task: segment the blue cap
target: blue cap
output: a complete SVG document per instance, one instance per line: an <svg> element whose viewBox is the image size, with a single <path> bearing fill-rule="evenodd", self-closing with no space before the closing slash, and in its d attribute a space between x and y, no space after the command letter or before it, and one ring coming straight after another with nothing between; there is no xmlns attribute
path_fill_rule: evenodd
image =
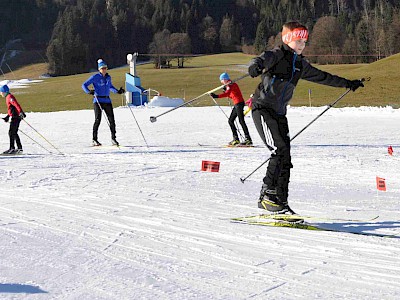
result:
<svg viewBox="0 0 400 300"><path fill-rule="evenodd" d="M7 93L9 92L9 87L6 85L4 85L0 87L0 92Z"/></svg>
<svg viewBox="0 0 400 300"><path fill-rule="evenodd" d="M221 80L219 81L226 80L230 80L230 78L228 74L226 73L222 73L219 78Z"/></svg>
<svg viewBox="0 0 400 300"><path fill-rule="evenodd" d="M98 70L100 70L100 69L105 67L106 69L107 67L107 65L103 59L99 59L97 60L98 66Z"/></svg>

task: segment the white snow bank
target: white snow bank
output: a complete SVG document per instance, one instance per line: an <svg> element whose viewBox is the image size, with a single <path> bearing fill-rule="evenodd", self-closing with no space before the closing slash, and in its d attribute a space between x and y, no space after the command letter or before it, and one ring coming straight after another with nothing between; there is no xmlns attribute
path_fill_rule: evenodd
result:
<svg viewBox="0 0 400 300"><path fill-rule="evenodd" d="M35 83L41 82L44 80L37 80L25 79L22 79L18 80L6 80L0 81L0 86L7 85L8 85L10 89L19 88L26 88L30 86L28 85Z"/></svg>
<svg viewBox="0 0 400 300"><path fill-rule="evenodd" d="M176 107L183 104L184 102L184 100L180 98L171 98L163 96L155 96L149 101L151 102L147 105L149 106L156 107Z"/></svg>

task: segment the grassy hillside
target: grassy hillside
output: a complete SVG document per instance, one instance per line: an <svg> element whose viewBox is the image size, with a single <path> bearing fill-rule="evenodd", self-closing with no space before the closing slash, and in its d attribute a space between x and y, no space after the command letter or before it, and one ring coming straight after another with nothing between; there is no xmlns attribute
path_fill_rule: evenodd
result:
<svg viewBox="0 0 400 300"><path fill-rule="evenodd" d="M232 78L241 77L247 70L247 65L253 56L237 53L205 56L193 58L185 64L185 68L154 69L152 64L138 66L137 70L144 88L150 88L160 91L163 95L171 97L184 97L187 101L203 93L220 85L219 74L223 72L228 72ZM396 108L400 108L400 86L398 82L400 66L400 54L370 64L318 66L322 69L331 73L351 79L366 77L371 77L371 81L366 83L366 87L348 95L338 103L338 107L349 106L383 106L390 105ZM81 85L92 73L46 79L41 83L34 84L28 89L16 89L14 93L26 111L55 111L88 109L92 107L91 97L83 93ZM292 105L297 106L309 105L309 99L308 90L311 89L311 102L313 106L321 106L331 102L344 92L344 89L327 87L307 82L302 80L296 90ZM33 78L28 75L35 73L39 68L43 68L44 64L37 64L15 71L8 79ZM260 79L247 77L239 82L245 99L253 92ZM126 65L125 67L109 70L110 74L116 87L124 86L125 73L130 71ZM193 105L214 105L210 97L204 97ZM111 94L115 106L119 106L122 102L121 95ZM218 101L223 105L228 104L227 99ZM5 105L0 105L0 111L5 113Z"/></svg>

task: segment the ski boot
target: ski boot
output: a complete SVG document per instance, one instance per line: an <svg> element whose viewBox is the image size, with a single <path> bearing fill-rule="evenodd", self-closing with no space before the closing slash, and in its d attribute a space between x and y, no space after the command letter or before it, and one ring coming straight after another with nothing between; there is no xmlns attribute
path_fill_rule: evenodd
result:
<svg viewBox="0 0 400 300"><path fill-rule="evenodd" d="M94 146L101 146L102 144L100 142L99 143L97 139L93 139L92 144Z"/></svg>
<svg viewBox="0 0 400 300"><path fill-rule="evenodd" d="M240 143L240 146L252 146L253 144L251 139L250 138L246 138L243 142Z"/></svg>
<svg viewBox="0 0 400 300"><path fill-rule="evenodd" d="M22 154L23 153L23 149L21 148L19 148L15 150L15 154Z"/></svg>
<svg viewBox="0 0 400 300"><path fill-rule="evenodd" d="M264 183L260 193L260 195L258 205L259 208L267 210L274 213L284 214L288 212L289 212L288 205L287 201L283 201L277 196L276 189L268 189L268 188Z"/></svg>
<svg viewBox="0 0 400 300"><path fill-rule="evenodd" d="M13 148L11 148L3 152L3 154L14 154L16 150Z"/></svg>
<svg viewBox="0 0 400 300"><path fill-rule="evenodd" d="M236 146L240 144L240 142L238 138L234 138L231 142L229 142L228 146Z"/></svg>
<svg viewBox="0 0 400 300"><path fill-rule="evenodd" d="M119 146L119 144L115 138L111 138L113 139L111 141L113 146Z"/></svg>

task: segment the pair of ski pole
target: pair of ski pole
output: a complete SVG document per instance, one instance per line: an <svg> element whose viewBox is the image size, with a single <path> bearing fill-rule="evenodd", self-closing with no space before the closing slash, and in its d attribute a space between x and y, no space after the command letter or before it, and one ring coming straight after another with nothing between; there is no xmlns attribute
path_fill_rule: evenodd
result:
<svg viewBox="0 0 400 300"><path fill-rule="evenodd" d="M312 124L324 114L337 103L351 91L350 87L349 89L348 89L340 96L334 101L332 103L328 104L325 110L324 110L310 122L303 128L290 139L290 143L292 141L304 131ZM251 172L250 174L243 178L240 178L241 182L243 183L258 170L270 160L272 156L271 156L267 159ZM369 76L368 78L363 78L360 80L361 82L368 81L370 80Z"/></svg>
<svg viewBox="0 0 400 300"><path fill-rule="evenodd" d="M47 139L37 130L29 123L23 118L22 120L33 130L44 140L56 150L60 153L58 154L65 155L55 146ZM38 142L31 137L22 131L20 129L19 131L33 141L42 148L49 152L49 153L53 153L50 151Z"/></svg>
<svg viewBox="0 0 400 300"><path fill-rule="evenodd" d="M175 110L179 108L187 105L193 102L206 95L209 95L227 85L225 84L204 93L182 104L156 116L151 116L150 119L151 122L156 122L158 117L162 116ZM327 108L316 117L302 129L289 140L292 141L298 136L312 124L337 103L351 91L350 88L334 101L332 103L328 104ZM240 178L241 182L243 183L252 175L270 160L271 156L261 164L250 173L250 174L243 178ZM250 75L248 73L236 79L231 82L236 82ZM361 80L362 82L370 80L369 76L368 78L362 78Z"/></svg>
<svg viewBox="0 0 400 300"><path fill-rule="evenodd" d="M105 118L110 129L111 131L111 125L104 110L101 106L96 95L94 95L95 100L101 111L104 117ZM132 110L128 104L128 106L133 117L136 123L143 138L147 147L148 148L149 148L148 144L141 129L137 120ZM122 95L121 95L122 97L124 96ZM123 98L122 99L123 101Z"/></svg>

